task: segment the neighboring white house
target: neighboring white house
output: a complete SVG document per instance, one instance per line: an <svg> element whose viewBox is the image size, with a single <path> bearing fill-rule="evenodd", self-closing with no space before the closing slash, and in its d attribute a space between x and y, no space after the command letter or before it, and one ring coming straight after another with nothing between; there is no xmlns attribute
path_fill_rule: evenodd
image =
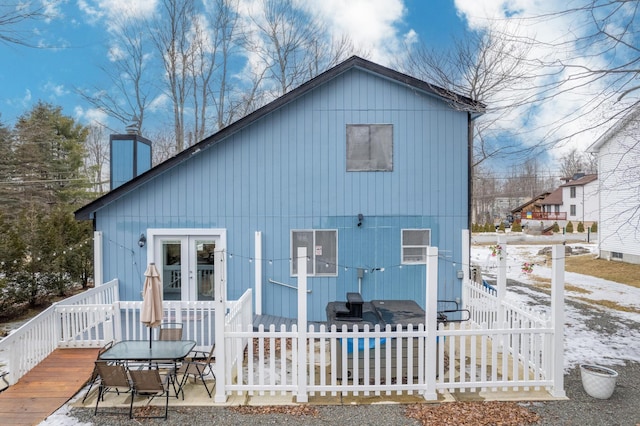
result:
<svg viewBox="0 0 640 426"><path fill-rule="evenodd" d="M598 222L599 242L599 255L604 258L621 260L632 263L640 263L640 103L635 108L624 116L589 147L588 151L596 154L598 158L600 213Z"/></svg>
<svg viewBox="0 0 640 426"><path fill-rule="evenodd" d="M578 222L582 222L586 227L599 220L598 174L590 174L584 175L578 174L566 183L559 187L562 191L561 204L559 210L561 212L566 212L566 220L573 222L575 226Z"/></svg>

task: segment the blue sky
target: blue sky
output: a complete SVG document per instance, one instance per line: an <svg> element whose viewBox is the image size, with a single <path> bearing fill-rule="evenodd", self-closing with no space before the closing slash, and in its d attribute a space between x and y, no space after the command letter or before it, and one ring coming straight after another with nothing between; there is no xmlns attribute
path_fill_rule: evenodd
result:
<svg viewBox="0 0 640 426"><path fill-rule="evenodd" d="M544 20L531 17L588 2L584 0L567 0L568 3L548 0L291 0L297 4L320 17L333 36L348 35L357 47L368 51L370 60L391 67L406 54L405 43L416 45L421 42L441 50L450 48L454 37L463 37L466 31L483 31L497 22L504 31L539 41L529 52L529 63L570 61L574 64L598 68L619 60L594 52L595 45L573 43L570 38L586 34L591 30L580 14L558 15ZM153 15L162 0L33 0L34 4L44 3L52 18L18 28L39 48L0 43L0 121L11 126L18 116L28 111L39 100L63 107L63 112L85 125L95 121L108 125L109 132L123 132L123 126L83 100L76 92L76 88L108 88L111 83L100 68L109 65L109 49L112 43L112 20L123 12L140 19ZM611 103L611 88L605 79L582 85L579 78L570 91L565 84L562 92L549 97L536 93L525 94L538 102L527 105L501 118L499 140L517 138L524 145L555 139L561 140L551 152L551 157L558 157L573 147L583 151L605 130L601 127L586 131L593 122L606 121L603 117L619 106ZM569 81L578 68L545 70L532 81L526 82L532 87L546 87L562 79ZM499 106L517 96L526 96L520 89L491 100L491 106ZM260 0L238 0L241 11L259 7ZM20 0L5 0L0 7L0 16L8 4L17 4ZM624 4L621 14L628 8L632 14L635 3ZM638 99L638 92L626 98L629 103ZM611 19L609 28L615 33L617 22ZM631 26L637 36L639 22ZM630 44L638 45L639 41L631 39ZM555 47L562 41L562 50Z"/></svg>

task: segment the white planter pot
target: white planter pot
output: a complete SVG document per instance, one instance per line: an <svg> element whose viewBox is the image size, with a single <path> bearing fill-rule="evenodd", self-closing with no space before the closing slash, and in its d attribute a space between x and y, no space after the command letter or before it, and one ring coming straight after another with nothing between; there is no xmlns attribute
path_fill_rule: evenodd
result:
<svg viewBox="0 0 640 426"><path fill-rule="evenodd" d="M582 382L585 391L592 397L600 399L608 399L613 394L618 374L615 370L600 366L587 364L580 365Z"/></svg>

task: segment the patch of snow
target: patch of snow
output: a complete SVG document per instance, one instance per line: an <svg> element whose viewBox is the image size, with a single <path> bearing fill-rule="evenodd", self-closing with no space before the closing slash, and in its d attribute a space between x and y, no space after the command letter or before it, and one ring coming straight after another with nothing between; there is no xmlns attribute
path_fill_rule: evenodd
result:
<svg viewBox="0 0 640 426"><path fill-rule="evenodd" d="M629 312L605 307L598 303L592 305L593 309L588 310L575 308L570 304L565 303L565 372L585 362L608 366L621 365L628 361L640 362L640 313L640 289L623 284L577 273L565 272L565 298L583 303L608 301L635 312ZM507 260L507 281L514 280L507 285L508 299L529 306L534 306L544 312L548 312L550 303L549 285L552 274L552 266L546 256L537 254L545 246L537 245L504 245L503 254ZM472 246L471 253L472 261L481 266L484 276L495 277L498 260L487 246ZM614 322L609 328L609 332L592 326L603 312L612 317ZM532 287L513 284L514 281L530 285L536 284L541 278L547 286L547 292L534 290ZM592 253L596 252L596 244L581 243L570 246L585 248ZM533 272L529 274L522 272L522 263L533 262ZM544 304L540 305L540 299L544 299Z"/></svg>

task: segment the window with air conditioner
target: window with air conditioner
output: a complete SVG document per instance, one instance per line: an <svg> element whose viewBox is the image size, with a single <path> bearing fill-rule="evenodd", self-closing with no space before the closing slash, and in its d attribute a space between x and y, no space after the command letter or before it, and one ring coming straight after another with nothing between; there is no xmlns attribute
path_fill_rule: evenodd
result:
<svg viewBox="0 0 640 426"><path fill-rule="evenodd" d="M401 237L402 253L402 264L425 264L427 259L427 249L430 245L430 229L403 229Z"/></svg>

